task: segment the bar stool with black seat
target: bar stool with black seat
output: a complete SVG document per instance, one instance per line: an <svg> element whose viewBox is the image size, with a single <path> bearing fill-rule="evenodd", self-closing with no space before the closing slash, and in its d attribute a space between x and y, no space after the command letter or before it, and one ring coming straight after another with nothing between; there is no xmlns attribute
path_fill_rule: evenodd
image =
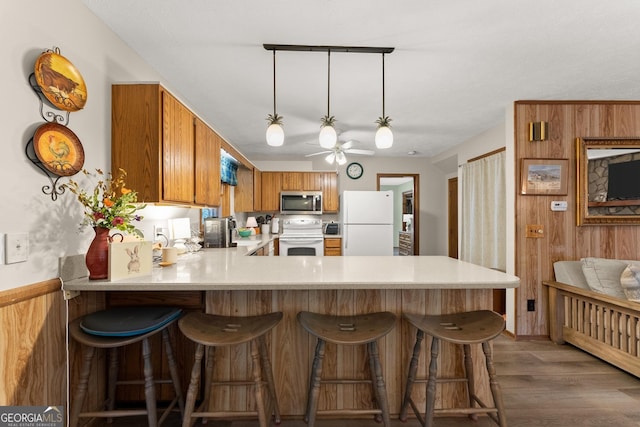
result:
<svg viewBox="0 0 640 427"><path fill-rule="evenodd" d="M304 419L310 427L314 427L316 415L336 415L375 414L377 421L382 421L385 427L390 427L390 420L387 393L378 352L377 341L389 333L395 326L396 316L389 312L381 312L364 314L352 316L338 316L313 313L304 311L297 314L299 322L305 330L317 338L315 353L309 383L307 405ZM369 361L370 379L322 379L323 360L326 342L342 345L366 345ZM340 410L334 409L318 411L318 402L321 384L337 384L371 383L378 408L366 409L354 409Z"/></svg>
<svg viewBox="0 0 640 427"><path fill-rule="evenodd" d="M82 364L80 376L71 406L70 427L77 426L80 418L109 418L146 415L149 427L157 427L164 421L177 404L182 414L184 407L183 398L176 364L167 328L180 317L182 310L174 307L118 307L89 314L72 321L69 325L70 336L82 345ZM96 349L108 349L107 398L103 410L81 412L87 392L89 376ZM141 341L144 379L123 381L118 380L118 349ZM146 407L142 409L115 409L116 389L118 385L135 385L144 385ZM150 337L159 333L162 337L171 379L154 379L152 366ZM172 383L176 396L163 411L158 421L155 387L157 383Z"/></svg>
<svg viewBox="0 0 640 427"><path fill-rule="evenodd" d="M180 319L179 328L186 337L196 343L195 360L188 389L182 427L190 427L197 418L205 418L231 419L240 416L257 416L260 427L267 427L269 415L273 414L275 423L280 425L280 414L271 365L268 355L265 335L279 323L283 316L282 311L260 315L243 317L235 316L223 316L198 312L192 312ZM214 355L216 347L234 346L249 343L252 361L252 379L243 380L216 381L213 377ZM211 411L209 407L211 396L211 390L215 385L244 386L253 385L255 398L255 411L248 412L228 411ZM200 379L202 360L206 349L207 357L205 368L205 380L203 400L199 407L195 408ZM266 384L269 400L267 405L263 390Z"/></svg>
<svg viewBox="0 0 640 427"><path fill-rule="evenodd" d="M456 414L467 415L476 420L478 413L485 413L501 427L507 427L506 417L501 390L497 380L492 358L492 353L490 341L500 335L505 328L504 318L493 311L481 310L454 314L436 315L420 315L404 313L403 317L412 325L417 328L416 339L410 364L405 392L399 419L406 422L409 405L410 405L423 427L430 427L434 425L434 415L452 415ZM441 340L463 346L465 376L458 378L438 378L437 373L437 360ZM489 407L477 396L474 386L473 362L471 354L471 344L481 344L485 357L486 368L489 376L490 388L494 403L494 407ZM468 407L435 409L436 383L461 382L465 383L468 397ZM416 375L421 345L425 334L432 336L430 363L427 380L417 380ZM426 396L426 407L424 418L410 396L415 382L427 383Z"/></svg>

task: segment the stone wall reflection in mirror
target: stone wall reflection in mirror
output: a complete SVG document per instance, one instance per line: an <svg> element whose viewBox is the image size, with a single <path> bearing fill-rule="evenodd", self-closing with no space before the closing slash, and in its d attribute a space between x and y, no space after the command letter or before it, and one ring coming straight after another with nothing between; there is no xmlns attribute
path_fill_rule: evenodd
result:
<svg viewBox="0 0 640 427"><path fill-rule="evenodd" d="M627 150L623 149L588 149L588 193L589 201L588 205L589 215L640 215L640 174L640 149ZM629 206L628 203L636 203Z"/></svg>
<svg viewBox="0 0 640 427"><path fill-rule="evenodd" d="M576 147L577 157L577 183L576 190L577 212L577 225L615 225L640 224L640 138L578 138Z"/></svg>

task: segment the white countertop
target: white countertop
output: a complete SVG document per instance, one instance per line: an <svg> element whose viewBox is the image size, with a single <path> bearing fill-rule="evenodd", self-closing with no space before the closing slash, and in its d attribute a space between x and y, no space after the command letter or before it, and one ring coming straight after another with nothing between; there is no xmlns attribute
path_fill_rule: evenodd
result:
<svg viewBox="0 0 640 427"><path fill-rule="evenodd" d="M266 234L259 234L257 235L253 235L246 237L238 237L232 240L233 243L236 243L238 247L248 247L248 254L258 248L267 244L274 239L278 237L278 235Z"/></svg>
<svg viewBox="0 0 640 427"><path fill-rule="evenodd" d="M177 264L165 267L154 265L151 275L115 281L79 279L63 283L63 289L83 291L140 290L158 291L167 290L267 290L354 289L472 289L515 288L519 286L519 278L493 270L443 256L245 256L271 240L271 236L256 236L256 245L224 249L204 249L197 253L180 255Z"/></svg>

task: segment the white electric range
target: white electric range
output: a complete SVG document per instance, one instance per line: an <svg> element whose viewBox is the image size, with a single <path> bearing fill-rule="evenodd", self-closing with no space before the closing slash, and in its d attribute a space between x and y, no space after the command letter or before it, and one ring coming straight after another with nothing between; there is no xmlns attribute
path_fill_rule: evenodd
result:
<svg viewBox="0 0 640 427"><path fill-rule="evenodd" d="M282 233L279 237L279 252L280 256L320 256L324 255L324 237L322 227L322 221L319 216L305 215L295 216L284 216L281 221L282 229Z"/></svg>

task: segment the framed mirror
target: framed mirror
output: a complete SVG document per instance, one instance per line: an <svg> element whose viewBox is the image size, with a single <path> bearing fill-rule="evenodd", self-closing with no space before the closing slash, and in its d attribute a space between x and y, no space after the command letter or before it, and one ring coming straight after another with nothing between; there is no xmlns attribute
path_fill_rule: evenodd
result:
<svg viewBox="0 0 640 427"><path fill-rule="evenodd" d="M576 189L577 211L577 225L621 225L640 224L640 137L636 138L578 138L576 143L577 157L577 184Z"/></svg>

